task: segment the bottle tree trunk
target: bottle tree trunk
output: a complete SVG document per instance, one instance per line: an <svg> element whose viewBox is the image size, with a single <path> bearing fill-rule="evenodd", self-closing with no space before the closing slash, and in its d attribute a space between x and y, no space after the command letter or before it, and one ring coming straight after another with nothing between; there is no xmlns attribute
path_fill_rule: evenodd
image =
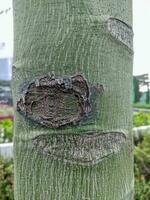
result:
<svg viewBox="0 0 150 200"><path fill-rule="evenodd" d="M131 102L132 74L132 63L133 53L132 40L133 36L132 27L132 5L131 0L126 0L122 1L118 0L96 0L92 1L88 0L13 0L14 14L14 53L13 76L13 96L15 109L14 142L15 184L15 200L132 200L134 191L132 137L131 133L132 123L131 117L132 115Z"/></svg>

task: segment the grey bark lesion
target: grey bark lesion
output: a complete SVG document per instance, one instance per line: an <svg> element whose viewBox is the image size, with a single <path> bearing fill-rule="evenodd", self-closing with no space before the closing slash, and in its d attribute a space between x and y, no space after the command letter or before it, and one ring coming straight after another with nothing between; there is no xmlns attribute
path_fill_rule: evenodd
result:
<svg viewBox="0 0 150 200"><path fill-rule="evenodd" d="M34 150L45 157L46 156L47 156L52 159L59 160L63 160L61 161L74 164L87 165L91 165L96 164L100 162L106 158L119 152L125 143L127 138L125 134L120 132L106 132L104 133L90 132L82 135L76 134L67 135L69 134L56 134L44 135L40 135L36 137L31 140Z"/></svg>
<svg viewBox="0 0 150 200"><path fill-rule="evenodd" d="M133 51L133 32L132 27L127 24L124 22L118 19L114 18L109 18L107 21L107 28L109 32L115 39L119 41L125 45L131 50Z"/></svg>
<svg viewBox="0 0 150 200"><path fill-rule="evenodd" d="M46 75L36 79L27 85L27 87L22 89L23 94L17 103L17 110L28 118L40 124L50 128L57 128L69 124L74 123L74 124L82 120L91 110L90 97L90 93L88 84L85 78L81 75L58 77L53 76L55 75Z"/></svg>

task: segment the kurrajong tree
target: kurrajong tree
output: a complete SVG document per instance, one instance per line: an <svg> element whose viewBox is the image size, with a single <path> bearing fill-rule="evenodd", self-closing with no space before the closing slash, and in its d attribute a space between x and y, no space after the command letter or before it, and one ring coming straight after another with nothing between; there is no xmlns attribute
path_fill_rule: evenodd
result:
<svg viewBox="0 0 150 200"><path fill-rule="evenodd" d="M133 45L132 42L133 37L132 26L132 5L131 0L56 0L13 0L14 20L14 51L13 74L13 97L15 109L14 142L15 184L15 200L132 200L134 191L132 134L131 136L132 121L131 118L132 114L131 103Z"/></svg>

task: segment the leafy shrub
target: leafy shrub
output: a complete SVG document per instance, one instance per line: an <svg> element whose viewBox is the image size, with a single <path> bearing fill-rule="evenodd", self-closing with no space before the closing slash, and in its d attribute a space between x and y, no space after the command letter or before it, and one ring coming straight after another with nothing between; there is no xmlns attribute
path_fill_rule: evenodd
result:
<svg viewBox="0 0 150 200"><path fill-rule="evenodd" d="M13 197L13 164L12 160L8 161L3 159L3 158L0 157L0 200L11 200L15 199Z"/></svg>
<svg viewBox="0 0 150 200"><path fill-rule="evenodd" d="M13 132L13 121L11 119L7 119L5 120L1 120L0 123L0 143L12 142Z"/></svg>
<svg viewBox="0 0 150 200"><path fill-rule="evenodd" d="M141 109L139 108L144 109L150 109L150 104L146 104L137 103L133 104L134 109L135 108L138 108Z"/></svg>
<svg viewBox="0 0 150 200"><path fill-rule="evenodd" d="M140 112L141 113L134 114L133 117L133 125L137 127L141 126L150 125L150 113Z"/></svg>
<svg viewBox="0 0 150 200"><path fill-rule="evenodd" d="M145 134L143 141L136 146L135 149L135 163L134 167L135 171L135 200L149 200L150 198L150 136L148 133L146 136Z"/></svg>

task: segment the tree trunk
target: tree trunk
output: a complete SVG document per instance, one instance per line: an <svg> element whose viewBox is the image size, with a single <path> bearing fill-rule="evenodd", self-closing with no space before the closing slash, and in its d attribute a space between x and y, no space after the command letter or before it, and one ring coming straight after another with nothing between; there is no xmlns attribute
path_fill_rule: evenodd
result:
<svg viewBox="0 0 150 200"><path fill-rule="evenodd" d="M134 191L132 140L131 130L132 126L131 92L132 84L132 62L133 54L132 39L133 35L132 30L132 5L131 0L126 0L122 1L118 0L96 0L92 1L86 0L14 0L13 4L14 10L14 53L13 76L13 96L15 109L14 142L15 186L15 200L113 200L132 200Z"/></svg>

